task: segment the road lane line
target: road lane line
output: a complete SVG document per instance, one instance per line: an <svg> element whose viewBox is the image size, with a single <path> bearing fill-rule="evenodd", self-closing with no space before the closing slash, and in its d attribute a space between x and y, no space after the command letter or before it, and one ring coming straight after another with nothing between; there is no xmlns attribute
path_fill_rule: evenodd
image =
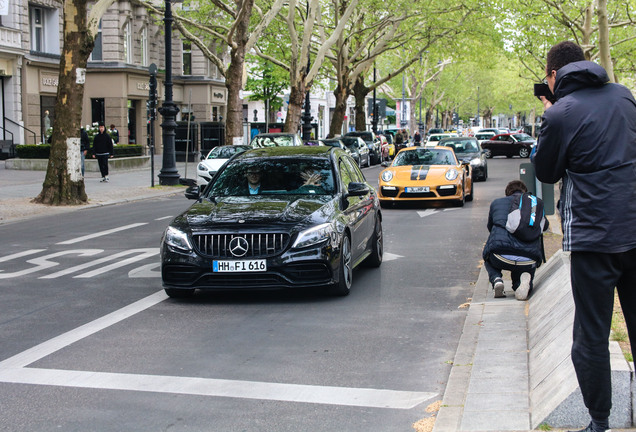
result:
<svg viewBox="0 0 636 432"><path fill-rule="evenodd" d="M104 236L117 232L142 226L148 223L136 223L116 228L109 230L99 232L69 240L57 243L59 245L66 245L73 244L87 240L99 237Z"/></svg>
<svg viewBox="0 0 636 432"><path fill-rule="evenodd" d="M432 215L433 214L436 212L436 209L428 209L424 211L417 211L418 214L421 218Z"/></svg>
<svg viewBox="0 0 636 432"><path fill-rule="evenodd" d="M411 409L428 400L437 397L437 393L427 392L400 391L381 389L338 387L232 380L187 377L129 374L50 369L27 368L9 369L2 368L0 372L0 382L84 388L137 391L264 400L362 407L396 409Z"/></svg>
<svg viewBox="0 0 636 432"><path fill-rule="evenodd" d="M156 221L162 221L160 220L170 219L174 217L175 216L165 216L163 217L162 217L154 219Z"/></svg>
<svg viewBox="0 0 636 432"><path fill-rule="evenodd" d="M26 256L45 251L47 249L32 249L30 250L29 250L2 257L0 257L0 262L4 262Z"/></svg>
<svg viewBox="0 0 636 432"><path fill-rule="evenodd" d="M155 305L168 298L164 291L161 290L136 302L122 308L86 324L42 343L5 360L0 363L0 370L5 369L9 369L22 368L82 339L100 331L142 311Z"/></svg>

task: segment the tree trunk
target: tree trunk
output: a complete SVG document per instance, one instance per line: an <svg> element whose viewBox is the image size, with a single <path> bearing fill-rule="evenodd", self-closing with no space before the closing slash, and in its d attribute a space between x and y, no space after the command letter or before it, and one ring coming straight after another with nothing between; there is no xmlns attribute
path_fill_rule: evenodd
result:
<svg viewBox="0 0 636 432"><path fill-rule="evenodd" d="M57 98L55 110L56 114L53 124L50 156L42 191L33 201L39 203L54 205L73 205L84 204L88 200L82 175L79 144L84 84L77 84L77 71L81 68L85 71L87 60L94 46L94 41L87 28L87 15L86 0L65 0L63 7L64 19L63 32L64 40L60 63Z"/></svg>
<svg viewBox="0 0 636 432"><path fill-rule="evenodd" d="M242 87L242 80L244 55L239 56L233 51L232 59L227 71L225 86L227 90L227 105L225 129L226 145L235 144L243 144L243 116L242 101L238 95Z"/></svg>
<svg viewBox="0 0 636 432"><path fill-rule="evenodd" d="M370 91L369 88L364 85L364 78L361 73L357 78L354 84L353 92L355 99L355 126L357 131L366 131L367 129L366 117L365 113L366 109L366 97Z"/></svg>
<svg viewBox="0 0 636 432"><path fill-rule="evenodd" d="M290 88L290 92L288 109L284 127L284 131L288 133L295 133L299 131L300 124L303 106L304 106L306 90L304 84L304 79L302 79Z"/></svg>
<svg viewBox="0 0 636 432"><path fill-rule="evenodd" d="M339 85L338 85L334 91L335 101L335 106L333 114L332 114L329 132L329 137L333 137L341 134L345 116L346 114L346 103L348 96L347 89Z"/></svg>
<svg viewBox="0 0 636 432"><path fill-rule="evenodd" d="M597 7L598 7L597 11L599 32L599 56L601 65L605 68L611 82L616 82L616 78L614 74L613 65L611 58L610 46L609 29L607 10L607 0L598 0Z"/></svg>
<svg viewBox="0 0 636 432"><path fill-rule="evenodd" d="M243 144L243 119L242 102L239 96L239 92L243 87L243 78L245 58L245 49L249 39L249 26L252 8L254 4L254 0L245 0L243 7L243 13L239 15L233 38L234 44L230 52L230 63L227 70L226 77L227 101L226 124L226 144Z"/></svg>

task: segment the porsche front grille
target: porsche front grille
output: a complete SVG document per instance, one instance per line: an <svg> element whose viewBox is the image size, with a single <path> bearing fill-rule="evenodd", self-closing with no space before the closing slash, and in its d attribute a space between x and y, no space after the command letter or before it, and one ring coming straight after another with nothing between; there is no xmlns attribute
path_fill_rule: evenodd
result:
<svg viewBox="0 0 636 432"><path fill-rule="evenodd" d="M260 233L258 234L197 234L193 235L194 244L197 251L202 255L218 258L242 259L263 258L277 255L283 251L288 247L289 239L289 235L285 233ZM239 257L231 253L231 248L230 243L236 237L240 237L246 240L248 245L246 253Z"/></svg>

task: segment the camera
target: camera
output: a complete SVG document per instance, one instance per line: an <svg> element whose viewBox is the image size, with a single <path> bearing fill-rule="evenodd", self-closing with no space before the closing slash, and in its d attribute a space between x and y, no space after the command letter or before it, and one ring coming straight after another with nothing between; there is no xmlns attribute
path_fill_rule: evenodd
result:
<svg viewBox="0 0 636 432"><path fill-rule="evenodd" d="M553 94L550 90L548 84L542 83L537 83L539 84L534 84L534 96L535 96L540 99L540 96L544 96L547 100L554 104L556 101L556 99Z"/></svg>

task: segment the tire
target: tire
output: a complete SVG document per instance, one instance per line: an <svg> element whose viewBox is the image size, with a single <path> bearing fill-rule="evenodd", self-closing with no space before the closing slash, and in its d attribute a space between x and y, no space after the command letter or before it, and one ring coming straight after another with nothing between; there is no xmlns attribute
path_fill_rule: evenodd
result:
<svg viewBox="0 0 636 432"><path fill-rule="evenodd" d="M519 155L521 158L525 158L529 157L530 151L526 148L521 148L519 151Z"/></svg>
<svg viewBox="0 0 636 432"><path fill-rule="evenodd" d="M383 237L382 224L380 218L376 216L376 221L375 228L372 240L373 244L372 243L371 255L365 259L364 264L369 267L377 268L382 264L383 250Z"/></svg>
<svg viewBox="0 0 636 432"><path fill-rule="evenodd" d="M487 159L488 158L492 158L493 156L491 150L487 149L484 149L484 153Z"/></svg>
<svg viewBox="0 0 636 432"><path fill-rule="evenodd" d="M351 248L351 242L348 235L344 234L341 246L340 266L338 270L339 276L338 282L332 285L329 290L332 295L339 296L345 296L349 295L352 284L353 271L353 267Z"/></svg>
<svg viewBox="0 0 636 432"><path fill-rule="evenodd" d="M471 184L471 194L466 196L465 200L469 202L472 202L474 197L474 180Z"/></svg>
<svg viewBox="0 0 636 432"><path fill-rule="evenodd" d="M456 201L457 206L459 207L463 207L465 203L466 199L465 190L465 188L463 184L462 190L462 194L461 198Z"/></svg>
<svg viewBox="0 0 636 432"><path fill-rule="evenodd" d="M164 288L165 293L171 298L178 298L182 299L185 298L189 298L193 296L195 290L193 289L180 289L168 288Z"/></svg>

